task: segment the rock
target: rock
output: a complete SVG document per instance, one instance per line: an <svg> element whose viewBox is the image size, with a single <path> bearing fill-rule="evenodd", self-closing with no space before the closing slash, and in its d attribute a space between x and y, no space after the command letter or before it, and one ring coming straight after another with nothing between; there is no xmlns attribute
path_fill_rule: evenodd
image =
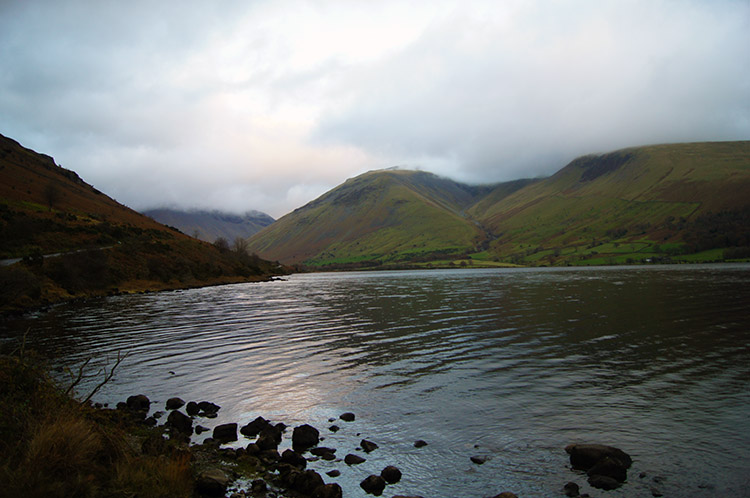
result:
<svg viewBox="0 0 750 498"><path fill-rule="evenodd" d="M173 410L169 415L167 419L167 425L175 429L182 434L191 435L193 432L192 423L193 425L192 419L178 410Z"/></svg>
<svg viewBox="0 0 750 498"><path fill-rule="evenodd" d="M162 411L157 411L152 414L152 415L155 419L159 419L166 413Z"/></svg>
<svg viewBox="0 0 750 498"><path fill-rule="evenodd" d="M321 447L315 447L317 448L312 448L310 451L311 454L322 457L324 454L329 453L335 454L336 450L335 448Z"/></svg>
<svg viewBox="0 0 750 498"><path fill-rule="evenodd" d="M378 448L378 445L373 442L363 439L362 439L360 443L360 445L365 452L369 453L373 451Z"/></svg>
<svg viewBox="0 0 750 498"><path fill-rule="evenodd" d="M279 442L277 437L277 433L271 428L267 428L262 431L255 443L261 451L264 451L272 449L277 449Z"/></svg>
<svg viewBox="0 0 750 498"><path fill-rule="evenodd" d="M324 460L329 461L335 460L336 459L336 455L333 453L323 453L323 454L319 456Z"/></svg>
<svg viewBox="0 0 750 498"><path fill-rule="evenodd" d="M317 487L310 498L342 498L343 494L342 489L336 482Z"/></svg>
<svg viewBox="0 0 750 498"><path fill-rule="evenodd" d="M212 438L218 441L222 444L237 440L237 423L229 423L225 424L219 425L214 428Z"/></svg>
<svg viewBox="0 0 750 498"><path fill-rule="evenodd" d="M341 414L339 418L344 421L349 422L351 422L355 420L355 414L350 412L346 412L346 413Z"/></svg>
<svg viewBox="0 0 750 498"><path fill-rule="evenodd" d="M246 449L246 453L251 456L257 456L262 451L259 446L255 443L251 443L247 445Z"/></svg>
<svg viewBox="0 0 750 498"><path fill-rule="evenodd" d="M607 457L617 460L627 469L632 465L632 459L628 454L621 450L615 447L597 444L571 444L564 449L570 456L571 465L575 469L587 471L597 463Z"/></svg>
<svg viewBox="0 0 750 498"><path fill-rule="evenodd" d="M291 449L287 449L282 453L279 462L286 463L295 467L303 470L306 468L307 462L305 458L302 455Z"/></svg>
<svg viewBox="0 0 750 498"><path fill-rule="evenodd" d="M332 470L326 473L329 477L333 477L333 478L337 477L341 475L341 473L339 470L335 469Z"/></svg>
<svg viewBox="0 0 750 498"><path fill-rule="evenodd" d="M375 495L376 496L380 496L385 488L386 484L385 480L380 476L374 475L370 475L360 483L360 486L366 493Z"/></svg>
<svg viewBox="0 0 750 498"><path fill-rule="evenodd" d="M395 466L386 466L381 472L380 476L389 484L394 484L401 480L402 475L401 471Z"/></svg>
<svg viewBox="0 0 750 498"><path fill-rule="evenodd" d="M627 478L627 469L620 461L608 456L599 461L587 471L587 475L600 475L612 478L620 482L624 482Z"/></svg>
<svg viewBox="0 0 750 498"><path fill-rule="evenodd" d="M261 479L257 479L252 481L251 486L251 492L254 494L265 494L268 488L266 482Z"/></svg>
<svg viewBox="0 0 750 498"><path fill-rule="evenodd" d="M425 497L414 495L408 495L410 496L404 495L394 495L393 498L423 498Z"/></svg>
<svg viewBox="0 0 750 498"><path fill-rule="evenodd" d="M258 456L261 460L270 464L280 461L280 455L276 449L265 450L260 452Z"/></svg>
<svg viewBox="0 0 750 498"><path fill-rule="evenodd" d="M119 410L126 410L128 407L126 402L121 402L123 401L116 403L116 409Z"/></svg>
<svg viewBox="0 0 750 498"><path fill-rule="evenodd" d="M248 437L254 437L258 435L262 430L272 426L271 425L270 422L260 416L255 419L240 429L240 433Z"/></svg>
<svg viewBox="0 0 750 498"><path fill-rule="evenodd" d="M126 404L128 409L133 411L144 412L148 412L150 406L150 402L149 398L142 394L127 397Z"/></svg>
<svg viewBox="0 0 750 498"><path fill-rule="evenodd" d="M332 425L327 429L330 431L335 433L336 432L340 430L340 429L341 428L336 425Z"/></svg>
<svg viewBox="0 0 750 498"><path fill-rule="evenodd" d="M157 424L157 419L152 416L147 418L144 421L145 425L152 427L156 426Z"/></svg>
<svg viewBox="0 0 750 498"><path fill-rule="evenodd" d="M189 416L193 416L197 415L200 411L200 407L199 409L197 402L191 401L187 403L186 408L186 412Z"/></svg>
<svg viewBox="0 0 750 498"><path fill-rule="evenodd" d="M661 491L657 489L652 487L650 490L653 497L662 497L663 495Z"/></svg>
<svg viewBox="0 0 750 498"><path fill-rule="evenodd" d="M198 404L198 409L206 415L212 414L216 414L219 410L220 406L210 402L206 401L201 401Z"/></svg>
<svg viewBox="0 0 750 498"><path fill-rule="evenodd" d="M355 465L360 464L366 461L367 460L357 455L351 454L347 454L344 459L344 462L348 465Z"/></svg>
<svg viewBox="0 0 750 498"><path fill-rule="evenodd" d="M418 440L414 442L414 447L416 448L420 448L426 446L427 446L428 443L426 441L422 440Z"/></svg>
<svg viewBox="0 0 750 498"><path fill-rule="evenodd" d="M196 434L200 434L204 432L209 431L210 429L201 425L197 425L194 430Z"/></svg>
<svg viewBox="0 0 750 498"><path fill-rule="evenodd" d="M181 398L177 397L173 397L168 399L165 404L166 410L171 410L180 409L183 405L184 407L185 403Z"/></svg>
<svg viewBox="0 0 750 498"><path fill-rule="evenodd" d="M564 494L568 497L578 497L580 493L579 485L573 482L569 482L564 485L563 490Z"/></svg>
<svg viewBox="0 0 750 498"><path fill-rule="evenodd" d="M503 492L493 497L494 498L518 498L517 495L511 492Z"/></svg>
<svg viewBox="0 0 750 498"><path fill-rule="evenodd" d="M321 476L316 472L312 470L301 471L293 470L282 476L290 489L306 495L310 495L315 492L316 489L325 485L325 484Z"/></svg>
<svg viewBox="0 0 750 498"><path fill-rule="evenodd" d="M224 496L230 481L226 475L220 469L210 469L200 473L196 481L196 490L200 493L211 496Z"/></svg>
<svg viewBox="0 0 750 498"><path fill-rule="evenodd" d="M313 427L307 424L301 426L295 427L292 436L292 444L294 448L308 448L319 443L319 431Z"/></svg>
<svg viewBox="0 0 750 498"><path fill-rule="evenodd" d="M594 487L600 489L608 490L612 490L618 488L621 484L620 482L613 478L607 476L597 475L590 475L588 479L589 484Z"/></svg>
<svg viewBox="0 0 750 498"><path fill-rule="evenodd" d="M486 462L487 458L486 457L478 456L474 456L470 457L470 459L472 462L478 465L480 465Z"/></svg>

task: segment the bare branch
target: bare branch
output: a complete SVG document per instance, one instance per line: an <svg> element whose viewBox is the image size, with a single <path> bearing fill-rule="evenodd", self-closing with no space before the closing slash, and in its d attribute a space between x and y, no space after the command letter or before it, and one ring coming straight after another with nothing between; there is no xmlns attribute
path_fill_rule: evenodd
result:
<svg viewBox="0 0 750 498"><path fill-rule="evenodd" d="M83 377L83 373L85 368L91 360L92 358L90 357L79 367L77 375L65 392L66 395L70 394L77 385L79 384ZM73 377L72 372L69 371L71 375L71 379Z"/></svg>
<svg viewBox="0 0 750 498"><path fill-rule="evenodd" d="M118 352L116 361L109 371L107 372L106 366L101 370L97 373L101 373L103 369L104 379L97 385L81 403L82 404L88 403L93 396L105 385L113 378L116 369L123 360L128 357L130 353L125 353L123 356L119 350Z"/></svg>

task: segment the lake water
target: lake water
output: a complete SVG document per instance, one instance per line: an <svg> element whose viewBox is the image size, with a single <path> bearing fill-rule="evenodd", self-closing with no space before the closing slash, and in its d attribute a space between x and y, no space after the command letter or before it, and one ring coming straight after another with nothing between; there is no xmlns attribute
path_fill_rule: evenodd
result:
<svg viewBox="0 0 750 498"><path fill-rule="evenodd" d="M161 410L167 397L212 401L222 406L217 419L199 421L208 427L227 422L247 423L259 415L291 425L309 423L317 427L341 457L355 450L363 436L379 445L360 466L347 467L343 462L315 462L310 466L322 473L336 467L343 475L326 482L339 482L348 497L366 496L357 484L386 465L397 465L404 475L400 483L387 488L384 496L418 494L427 497L486 497L510 490L522 497L562 496L561 487L572 479L594 496L650 496L654 488L669 496L750 496L750 265L739 265L337 273L294 275L283 281L109 298L55 307L51 310L0 324L3 349L10 349L28 327L28 344L53 358L53 365L76 366L90 356L100 365L119 351L131 353L95 400L112 404L133 394L146 393ZM595 442L618 446L635 458L625 486L613 492L592 491L582 476L569 469L564 447L572 442ZM357 414L354 423L338 421L339 433L328 432L329 419L349 410ZM470 462L472 455L488 458L482 466ZM412 446L417 438L429 442L423 449ZM99 379L92 379L79 390L84 393Z"/></svg>

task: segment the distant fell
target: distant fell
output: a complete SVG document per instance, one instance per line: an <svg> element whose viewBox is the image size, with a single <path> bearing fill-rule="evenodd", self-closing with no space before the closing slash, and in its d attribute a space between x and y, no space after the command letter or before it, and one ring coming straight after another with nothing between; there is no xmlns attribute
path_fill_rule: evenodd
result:
<svg viewBox="0 0 750 498"><path fill-rule="evenodd" d="M73 171L58 166L52 157L27 149L14 140L0 135L0 312L15 311L77 297L84 297L126 292L169 289L264 279L286 271L278 265L247 254L241 247L234 251L196 240L120 204L85 182Z"/></svg>
<svg viewBox="0 0 750 498"><path fill-rule="evenodd" d="M265 213L257 211L249 211L241 215L214 210L210 211L204 210L181 210L166 208L159 208L143 211L144 214L165 225L172 226L186 234L205 241L212 242L219 238L223 238L230 242L238 238L248 238L275 221L272 217Z"/></svg>
<svg viewBox="0 0 750 498"><path fill-rule="evenodd" d="M579 157L548 178L507 182L494 185L471 186L423 172L396 170L373 171L353 178L267 227L249 239L250 248L262 256L317 268L422 267L426 266L567 265L616 264L682 261L712 261L750 257L750 141L672 144L638 147Z"/></svg>

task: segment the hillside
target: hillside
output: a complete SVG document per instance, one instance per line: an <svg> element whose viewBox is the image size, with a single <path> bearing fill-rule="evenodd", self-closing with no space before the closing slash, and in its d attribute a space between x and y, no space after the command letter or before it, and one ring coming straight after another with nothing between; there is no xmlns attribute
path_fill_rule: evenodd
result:
<svg viewBox="0 0 750 498"><path fill-rule="evenodd" d="M465 211L482 197L492 191L492 187L474 187L458 183L429 173L391 169L369 172L349 180L315 200L285 216L250 239L249 249L263 256L273 254L275 258L288 263L301 263L313 266L365 267L410 262L424 262L454 257L481 250L489 241L483 228L469 219Z"/></svg>
<svg viewBox="0 0 750 498"><path fill-rule="evenodd" d="M447 265L462 264L490 266L504 264L541 265L604 264L664 261L709 261L746 257L750 249L750 142L723 142L646 146L578 158L550 177L539 180L523 180L482 187L468 186L424 172L385 170L366 173L348 181L269 226L250 239L250 249L263 256L314 267L354 267Z"/></svg>
<svg viewBox="0 0 750 498"><path fill-rule="evenodd" d="M0 134L0 271L0 311L8 311L78 297L147 290L155 290L262 279L280 271L278 265L246 254L235 253L188 237L118 203L86 183L74 172L56 165L52 157L29 150Z"/></svg>
<svg viewBox="0 0 750 498"><path fill-rule="evenodd" d="M212 211L198 210L186 211L164 208L142 211L145 215L162 224L174 227L187 234L208 242L213 242L219 238L224 238L230 243L238 237L247 238L274 222L273 218L266 214L258 211L250 211L240 215L218 211Z"/></svg>

